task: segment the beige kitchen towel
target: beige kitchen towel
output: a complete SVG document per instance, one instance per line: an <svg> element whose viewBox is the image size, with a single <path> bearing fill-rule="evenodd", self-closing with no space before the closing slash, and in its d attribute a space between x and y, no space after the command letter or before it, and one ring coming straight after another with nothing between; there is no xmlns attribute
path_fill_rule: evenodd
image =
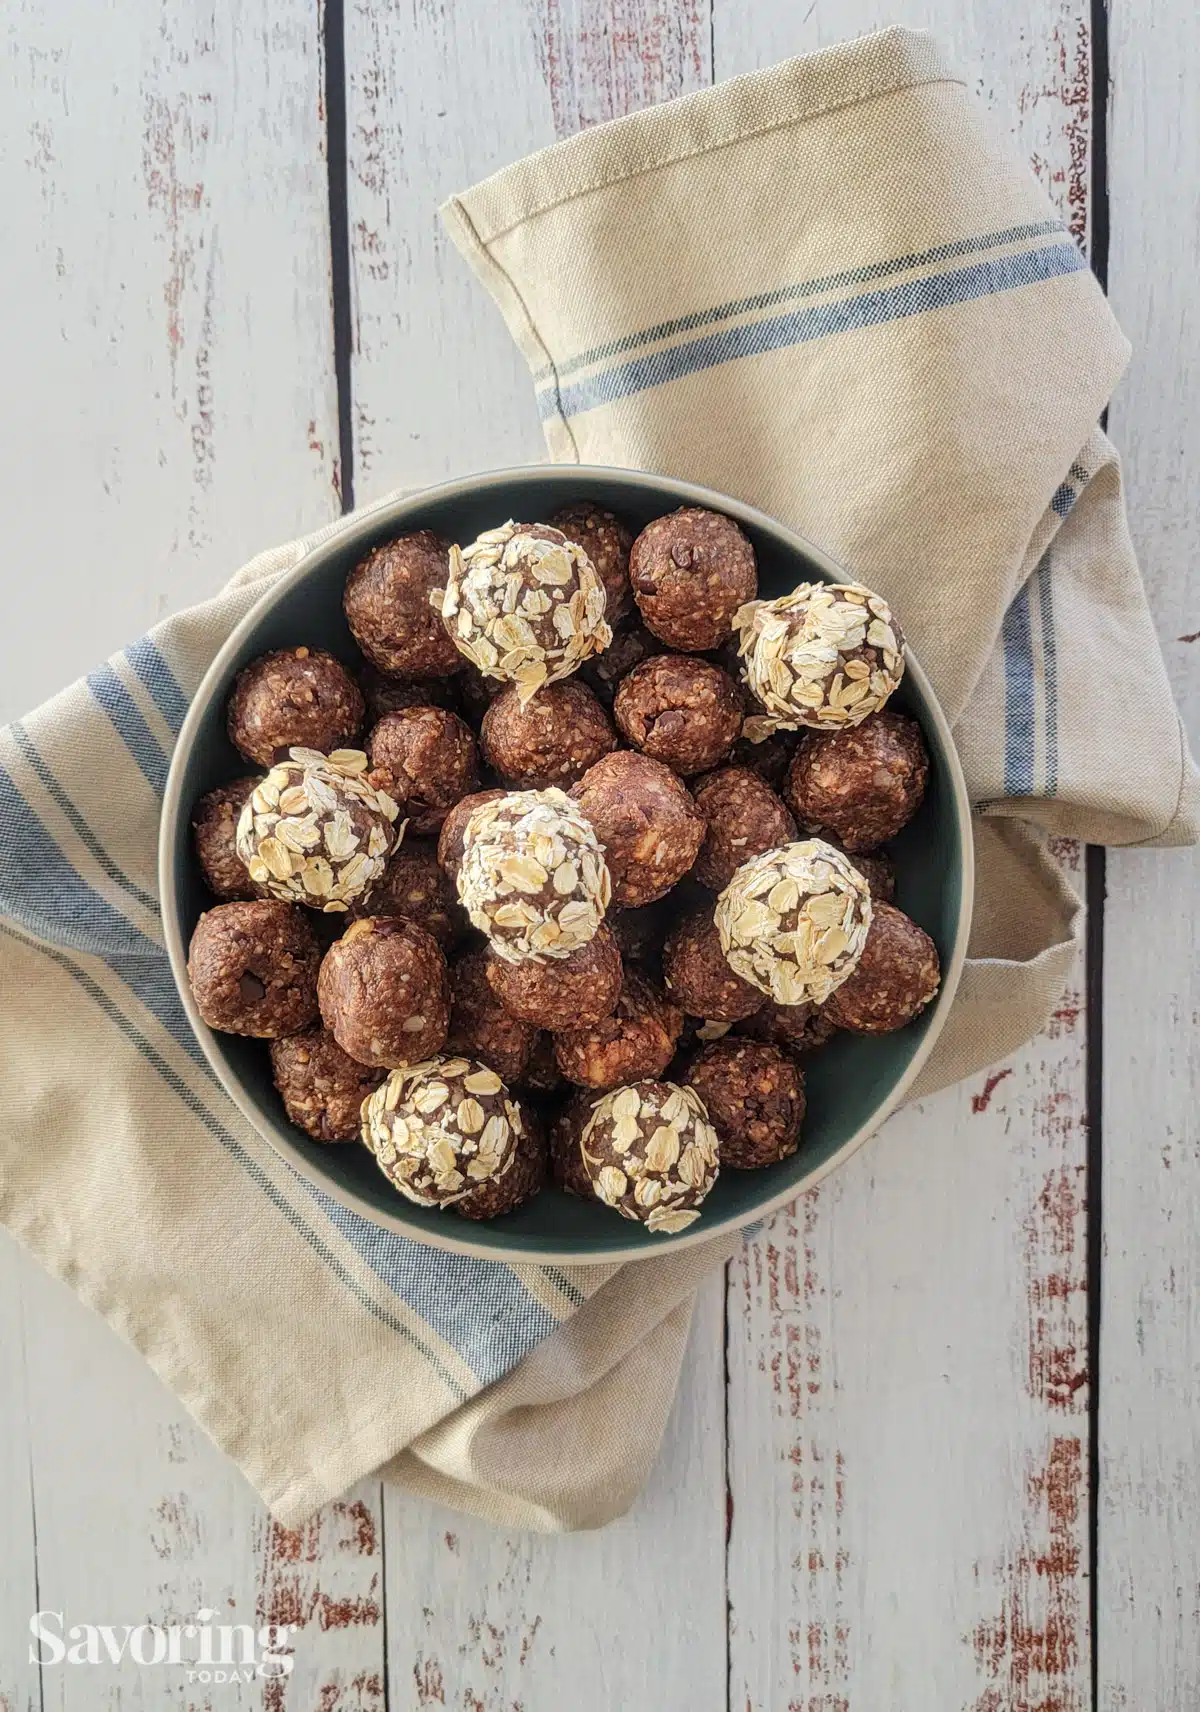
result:
<svg viewBox="0 0 1200 1712"><path fill-rule="evenodd" d="M977 807L980 910L961 996L926 1088L983 1065L1035 1031L1066 975L1077 907L1040 845L1054 831L1134 843L1192 839L1196 796L1125 531L1115 456L1092 427L1126 354L1100 293L1030 177L925 39L893 31L585 134L454 200L448 219L531 356L553 456L657 467L728 489L793 523L890 595L954 720ZM0 1221L131 1341L289 1524L372 1472L505 1525L557 1529L597 1525L625 1508L649 1471L671 1403L696 1285L729 1244L677 1250L623 1269L508 1266L443 1254L376 1228L300 1180L242 1118L214 1080L184 1018L163 950L154 861L161 790L184 711L214 653L262 590L335 526L255 559L214 601L171 619L0 737Z"/></svg>

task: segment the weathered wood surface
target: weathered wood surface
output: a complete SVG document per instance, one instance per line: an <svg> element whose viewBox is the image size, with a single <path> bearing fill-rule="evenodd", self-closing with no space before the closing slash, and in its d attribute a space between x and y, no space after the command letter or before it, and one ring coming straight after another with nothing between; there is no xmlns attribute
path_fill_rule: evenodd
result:
<svg viewBox="0 0 1200 1712"><path fill-rule="evenodd" d="M1200 1077L1200 864L1194 854L1109 854L1107 881L1103 1163L1105 1236L1101 1302L1099 1664L1101 1712L1183 1712L1200 1704L1200 1134L1196 1110ZM1121 0L1112 9L1113 94L1109 142L1112 233L1109 280L1115 309L1134 344L1135 359L1110 412L1110 429L1123 453L1133 531L1172 680L1195 746L1200 740L1200 604L1196 477L1200 462L1200 320L1194 287L1200 226L1200 139L1188 103L1200 72L1200 33L1193 8L1171 5L1146 10Z"/></svg>

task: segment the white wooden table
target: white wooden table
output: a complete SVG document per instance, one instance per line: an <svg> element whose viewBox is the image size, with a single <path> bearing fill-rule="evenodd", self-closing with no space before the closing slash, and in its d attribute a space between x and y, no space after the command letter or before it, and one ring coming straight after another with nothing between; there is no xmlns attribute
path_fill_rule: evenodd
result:
<svg viewBox="0 0 1200 1712"><path fill-rule="evenodd" d="M271 1524L246 1486L114 1335L0 1237L0 1712L267 1707L273 1712L374 1712L431 1706L491 1712L1189 1712L1200 1703L1200 1412L1197 861L1116 852L1091 862L1092 946L1045 1037L986 1077L902 1114L832 1179L801 1200L703 1292L680 1398L653 1482L631 1515L598 1536L508 1537L368 1484L294 1534ZM0 717L13 717L171 610L207 593L248 554L394 485L544 457L529 381L498 317L434 223L440 197L557 135L892 20L936 29L1004 119L1102 273L1137 352L1108 424L1126 456L1134 528L1173 680L1192 715L1200 714L1190 647L1200 631L1195 484L1199 469L1200 23L1190 0L919 0L275 0L13 1L4 12L1 117L4 583ZM202 1603L236 1619L298 1624L294 1674L280 1689L190 1686L135 1666L42 1670L28 1661L28 1615L40 1607L89 1622L186 1619Z"/></svg>

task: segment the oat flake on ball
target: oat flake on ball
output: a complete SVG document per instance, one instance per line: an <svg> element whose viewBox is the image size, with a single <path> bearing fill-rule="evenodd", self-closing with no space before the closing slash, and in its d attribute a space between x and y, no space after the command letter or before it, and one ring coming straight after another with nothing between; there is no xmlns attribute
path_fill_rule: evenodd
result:
<svg viewBox="0 0 1200 1712"><path fill-rule="evenodd" d="M777 600L748 602L734 616L747 686L766 711L745 720L742 733L755 740L781 728L833 729L857 724L882 707L899 684L904 673L903 638L884 599L858 584L805 583Z"/></svg>
<svg viewBox="0 0 1200 1712"><path fill-rule="evenodd" d="M613 640L605 615L607 601L603 583L583 548L549 525L508 523L481 535L466 548L451 547L447 588L430 594L458 651L488 677L514 682L524 702L544 684L564 679Z"/></svg>
<svg viewBox="0 0 1200 1712"><path fill-rule="evenodd" d="M718 1140L701 1099L693 1090L667 1082L643 1080L608 1094L595 1103L580 1142L581 1157L596 1197L628 1219L643 1223L651 1232L674 1234L700 1218L699 1207L718 1177Z"/></svg>
<svg viewBox="0 0 1200 1712"><path fill-rule="evenodd" d="M456 878L458 893L475 927L487 934L495 954L506 961L564 959L594 938L608 907L611 890L608 870L596 834L576 803L561 790L509 793L478 807L466 825L463 856Z"/></svg>
<svg viewBox="0 0 1200 1712"><path fill-rule="evenodd" d="M861 956L872 920L872 904L867 881L842 852L815 838L768 851L743 865L718 899L714 917L722 951L735 972L782 1005L821 1004L852 973Z"/></svg>
<svg viewBox="0 0 1200 1712"><path fill-rule="evenodd" d="M500 1078L492 1069L463 1057L437 1057L394 1071L363 1105L362 1139L393 1186L415 1204L438 1208L450 1205L480 1185L503 1177L513 1164L518 1139L523 1135L523 1119Z"/></svg>

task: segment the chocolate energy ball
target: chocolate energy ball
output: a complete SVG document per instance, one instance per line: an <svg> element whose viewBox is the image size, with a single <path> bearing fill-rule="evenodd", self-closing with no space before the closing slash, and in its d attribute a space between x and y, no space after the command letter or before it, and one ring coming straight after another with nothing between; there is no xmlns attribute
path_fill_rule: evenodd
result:
<svg viewBox="0 0 1200 1712"><path fill-rule="evenodd" d="M700 1217L699 1208L718 1177L718 1142L701 1099L692 1089L654 1080L644 1080L606 1094L596 1103L579 1142L582 1158L596 1197L631 1220L643 1223L652 1232L674 1235Z"/></svg>
<svg viewBox="0 0 1200 1712"><path fill-rule="evenodd" d="M668 768L648 756L618 750L591 767L571 791L599 839L611 879L613 903L622 908L638 907L663 897L692 866L703 840L706 825L685 786Z"/></svg>
<svg viewBox="0 0 1200 1712"><path fill-rule="evenodd" d="M268 653L251 662L236 678L226 714L229 739L244 757L268 767L285 751L296 745L325 753L351 745L361 729L366 707L357 684L337 659L323 650L301 647Z"/></svg>
<svg viewBox="0 0 1200 1712"><path fill-rule="evenodd" d="M444 677L458 672L462 662L431 601L431 594L444 588L448 572L448 545L430 531L423 530L394 539L371 550L349 575L344 592L344 608L348 625L364 655L381 672L417 677Z"/></svg>
<svg viewBox="0 0 1200 1712"><path fill-rule="evenodd" d="M723 1039L705 1046L687 1073L686 1082L701 1097L718 1139L720 1164L724 1168L755 1169L779 1162L797 1150L805 1107L804 1077L793 1061L775 1046L735 1039Z"/></svg>
<svg viewBox="0 0 1200 1712"><path fill-rule="evenodd" d="M507 688L490 704L481 726L481 744L486 761L515 789L530 790L569 785L582 777L588 768L617 747L617 738L610 719L592 692L583 684L573 679L546 686L523 705L515 685Z"/></svg>
<svg viewBox="0 0 1200 1712"><path fill-rule="evenodd" d="M867 851L894 835L914 816L924 796L929 772L929 758L919 724L906 715L886 709L848 730L811 733L803 740L791 764L785 789L787 798L802 825L818 835L831 834L851 853Z"/></svg>
<svg viewBox="0 0 1200 1712"><path fill-rule="evenodd" d="M731 967L724 954L711 911L699 910L687 914L668 935L663 954L664 981L669 995L690 1015L716 1022L733 1023L752 1014L763 1005L763 993L757 986L744 979Z"/></svg>
<svg viewBox="0 0 1200 1712"><path fill-rule="evenodd" d="M381 877L372 887L367 897L354 905L350 912L353 917L378 916L403 916L413 921L432 936L445 951L467 931L467 922L451 882L438 863L432 840L406 839L391 858Z"/></svg>
<svg viewBox="0 0 1200 1712"><path fill-rule="evenodd" d="M839 986L826 1007L837 1026L858 1034L888 1033L907 1025L934 999L940 984L940 966L937 950L931 938L912 919L887 903L876 905L863 952L853 973Z"/></svg>
<svg viewBox="0 0 1200 1712"><path fill-rule="evenodd" d="M190 942L188 961L189 981L202 1018L212 1029L261 1039L295 1034L317 1016L317 986L321 952L303 913L275 899L222 903L201 915Z"/></svg>
<svg viewBox="0 0 1200 1712"><path fill-rule="evenodd" d="M458 1201L474 1189L503 1177L512 1168L524 1127L523 1117L498 1075L488 1067L461 1057L437 1057L393 1071L364 1106L362 1137L387 1179L406 1197L419 1205L442 1208Z"/></svg>
<svg viewBox="0 0 1200 1712"><path fill-rule="evenodd" d="M510 961L552 962L568 959L597 933L610 901L610 878L596 835L574 802L558 789L537 792L515 792L475 809L466 826L463 857L456 878L457 891L474 927L485 933L498 958Z"/></svg>
<svg viewBox="0 0 1200 1712"><path fill-rule="evenodd" d="M829 1013L829 1007L805 1003L785 1007L769 1000L761 1009L737 1025L736 1034L781 1047L799 1056L814 1051L828 1042L837 1031L837 1025Z"/></svg>
<svg viewBox="0 0 1200 1712"><path fill-rule="evenodd" d="M463 797L448 813L443 823L438 837L437 858L440 866L451 880L455 880L463 858L466 828L476 809L502 798L508 793L498 788L478 792Z"/></svg>
<svg viewBox="0 0 1200 1712"><path fill-rule="evenodd" d="M714 891L722 891L742 864L755 855L794 841L797 827L785 804L758 775L744 768L727 767L702 779L693 790L694 800L707 825L706 836L694 868L695 877Z"/></svg>
<svg viewBox="0 0 1200 1712"><path fill-rule="evenodd" d="M622 964L614 937L603 922L592 938L565 958L549 963L527 958L513 962L498 955L494 944L488 954L487 978L496 996L511 1015L541 1028L557 1031L571 1025L582 1025L597 1021L613 1012L622 987Z"/></svg>
<svg viewBox="0 0 1200 1712"><path fill-rule="evenodd" d="M780 729L771 733L757 743L745 734L746 721L743 720L743 733L736 742L730 756L731 764L752 771L774 790L780 793L798 743L797 733Z"/></svg>
<svg viewBox="0 0 1200 1712"><path fill-rule="evenodd" d="M585 659L607 647L613 636L605 615L607 601L604 586L584 549L556 529L544 525L509 522L480 536L467 547L450 549L448 580L441 604L442 621L458 652L485 675L514 683L525 700L543 686L571 675Z"/></svg>
<svg viewBox="0 0 1200 1712"><path fill-rule="evenodd" d="M845 854L815 838L791 844L755 857L742 866L718 899L714 917L721 949L735 971L780 1004L824 1003L835 988L850 975L860 957L871 921L872 905L866 881Z"/></svg>
<svg viewBox="0 0 1200 1712"><path fill-rule="evenodd" d="M894 864L884 851L876 850L869 853L857 852L851 859L867 881L873 902L894 903L896 890L896 874Z"/></svg>
<svg viewBox="0 0 1200 1712"><path fill-rule="evenodd" d="M395 676L381 672L367 661L357 675L365 699L369 723L375 724L386 715L403 708L433 706L457 712L460 676L441 678L424 677L416 678Z"/></svg>
<svg viewBox="0 0 1200 1712"><path fill-rule="evenodd" d="M269 1049L274 1079L290 1121L321 1142L353 1141L360 1138L363 1100L381 1083L385 1072L362 1065L345 1053L325 1027L317 1024L298 1034L271 1041Z"/></svg>
<svg viewBox="0 0 1200 1712"><path fill-rule="evenodd" d="M611 708L620 682L627 674L644 661L664 652L664 645L639 622L627 622L616 633L608 648L588 661L581 669L580 675L606 708Z"/></svg>
<svg viewBox="0 0 1200 1712"><path fill-rule="evenodd" d="M450 1008L449 980L444 956L433 937L404 917L370 917L354 922L327 953L321 965L317 991L322 1018L342 1049L363 1065L391 1068L415 1063L439 1051L446 1038Z"/></svg>
<svg viewBox="0 0 1200 1712"><path fill-rule="evenodd" d="M632 596L629 580L629 563L634 534L615 516L589 501L579 501L562 509L550 519L551 525L582 547L593 565L605 589L607 604L605 616L613 627L632 609Z"/></svg>
<svg viewBox="0 0 1200 1712"><path fill-rule="evenodd" d="M626 971L615 1010L599 1022L558 1032L555 1036L555 1057L559 1070L568 1081L589 1088L607 1090L638 1079L660 1077L673 1058L683 1023L682 1012L655 985L633 970Z"/></svg>
<svg viewBox="0 0 1200 1712"><path fill-rule="evenodd" d="M251 879L247 868L235 849L237 822L248 798L261 781L261 775L240 777L205 794L195 805L192 818L193 845L204 878L210 890L221 901L243 900L261 896L263 892Z"/></svg>
<svg viewBox="0 0 1200 1712"><path fill-rule="evenodd" d="M495 1070L508 1085L522 1081L528 1068L537 1032L533 1024L518 1019L504 1008L487 979L487 951L482 949L467 953L455 961L450 971L452 1004L446 1048L449 1052L479 1060Z"/></svg>
<svg viewBox="0 0 1200 1712"><path fill-rule="evenodd" d="M479 725L492 702L507 687L503 680L486 677L471 665L464 664L464 668L455 682L464 713L475 726Z"/></svg>
<svg viewBox="0 0 1200 1712"><path fill-rule="evenodd" d="M655 904L616 911L610 914L608 921L626 965L632 964L652 972L660 970L662 947L674 912L670 904L662 900Z"/></svg>
<svg viewBox="0 0 1200 1712"><path fill-rule="evenodd" d="M538 1095L552 1095L562 1091L565 1083L555 1058L554 1036L547 1030L537 1030L529 1060L520 1078L521 1086Z"/></svg>
<svg viewBox="0 0 1200 1712"><path fill-rule="evenodd" d="M590 1120L597 1098L595 1094L576 1091L564 1104L553 1121L549 1134L550 1167L553 1181L562 1192L590 1200L594 1193L591 1180L584 1164L580 1145L583 1132Z"/></svg>
<svg viewBox="0 0 1200 1712"><path fill-rule="evenodd" d="M620 729L631 745L684 777L709 770L727 756L742 728L742 704L737 685L720 669L704 661L677 654L663 654L645 662L622 679L614 703L614 716Z"/></svg>
<svg viewBox="0 0 1200 1712"><path fill-rule="evenodd" d="M764 714L747 721L747 735L761 736L778 726L838 729L857 724L882 707L899 683L904 671L903 639L884 600L859 584L806 583L777 600L748 603L735 617L747 688L763 704Z"/></svg>
<svg viewBox="0 0 1200 1712"><path fill-rule="evenodd" d="M328 756L297 747L256 786L239 817L235 846L252 879L276 897L330 913L343 913L381 877L397 839L398 804L386 792L375 789L365 776L367 757L361 750L336 750Z"/></svg>
<svg viewBox="0 0 1200 1712"><path fill-rule="evenodd" d="M648 628L670 646L689 653L716 649L732 631L735 612L754 597L758 588L754 547L735 522L724 515L699 508L686 507L652 521L634 541L630 559L630 579L635 600Z"/></svg>
<svg viewBox="0 0 1200 1712"><path fill-rule="evenodd" d="M469 728L458 716L442 708L430 706L399 709L383 717L366 738L372 784L386 791L398 802L412 832L422 835L437 833L451 808L478 785L479 756L475 740Z"/></svg>
<svg viewBox="0 0 1200 1712"><path fill-rule="evenodd" d="M544 1187L548 1174L548 1147L544 1130L538 1117L523 1103L514 1102L519 1108L524 1131L516 1140L512 1163L501 1175L491 1177L453 1203L453 1210L461 1216L480 1221L503 1216L529 1201Z"/></svg>

